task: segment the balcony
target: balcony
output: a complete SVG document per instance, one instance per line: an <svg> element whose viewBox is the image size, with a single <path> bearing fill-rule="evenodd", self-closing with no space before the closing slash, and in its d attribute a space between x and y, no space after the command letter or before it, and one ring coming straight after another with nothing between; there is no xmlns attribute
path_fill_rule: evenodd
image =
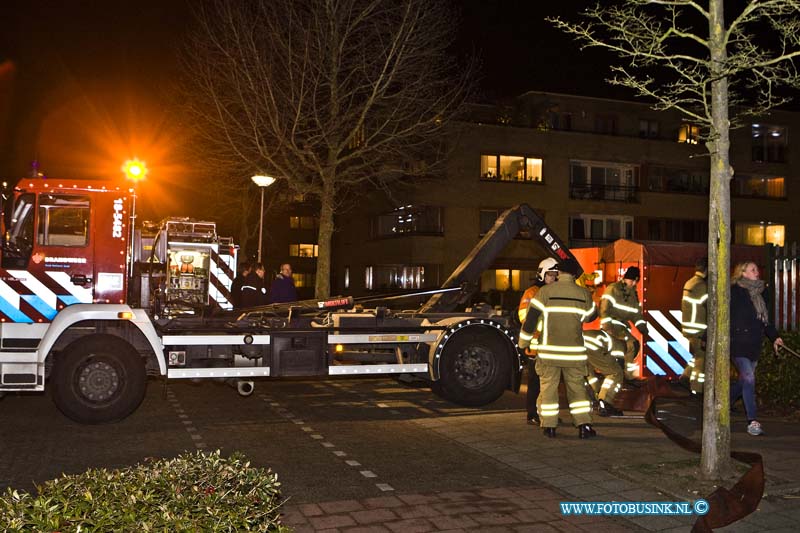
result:
<svg viewBox="0 0 800 533"><path fill-rule="evenodd" d="M634 186L612 185L582 184L571 183L570 186L570 199L602 201L613 201L635 203L639 203L639 194L638 187Z"/></svg>

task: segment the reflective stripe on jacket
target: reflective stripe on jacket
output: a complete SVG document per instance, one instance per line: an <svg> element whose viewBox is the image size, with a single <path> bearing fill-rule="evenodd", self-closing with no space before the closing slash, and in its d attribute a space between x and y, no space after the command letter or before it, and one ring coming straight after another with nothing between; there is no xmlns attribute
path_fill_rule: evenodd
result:
<svg viewBox="0 0 800 533"><path fill-rule="evenodd" d="M630 321L637 327L646 324L641 310L636 287L628 288L623 279L608 286L601 298L600 311L601 327L617 336L630 334Z"/></svg>
<svg viewBox="0 0 800 533"><path fill-rule="evenodd" d="M573 276L562 272L557 282L542 287L531 301L520 335L520 341L530 342L539 317L542 321L542 331L537 350L541 363L559 366L583 366L587 358L582 331L582 324L592 320L595 314L595 305L588 290L575 284Z"/></svg>
<svg viewBox="0 0 800 533"><path fill-rule="evenodd" d="M707 281L701 272L695 272L695 275L687 281L683 288L683 295L681 305L682 316L681 323L683 334L688 337L704 337L707 327L707 302L708 296Z"/></svg>

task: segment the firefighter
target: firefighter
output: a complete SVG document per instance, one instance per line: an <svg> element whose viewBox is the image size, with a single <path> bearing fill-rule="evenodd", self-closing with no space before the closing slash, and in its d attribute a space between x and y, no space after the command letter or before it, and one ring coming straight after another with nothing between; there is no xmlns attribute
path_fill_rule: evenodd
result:
<svg viewBox="0 0 800 533"><path fill-rule="evenodd" d="M579 439L594 437L597 433L591 426L591 404L585 387L586 365L587 356L582 333L582 324L594 319L596 309L588 290L577 285L573 273L561 270L556 282L542 287L531 301L519 337L519 348L529 348L540 318L542 322L541 335L537 348L536 369L541 381L541 391L539 397L539 412L544 434L551 438L555 438L559 411L558 384L563 374L572 421L578 428Z"/></svg>
<svg viewBox="0 0 800 533"><path fill-rule="evenodd" d="M693 394L702 394L705 380L705 363L707 323L707 308L708 290L706 278L708 262L707 257L702 257L696 262L694 275L684 285L681 307L682 315L681 323L683 335L689 340L689 346L692 357L684 371L689 373L689 380L690 388Z"/></svg>
<svg viewBox="0 0 800 533"><path fill-rule="evenodd" d="M625 344L618 339L612 337L605 330L584 330L583 335L587 353L589 369L588 383L593 389L598 399L598 413L601 417L616 416L622 416L624 413L613 405L614 399L622 384L623 378L622 368L617 359L624 358ZM604 376L602 383L594 373L595 369Z"/></svg>
<svg viewBox="0 0 800 533"><path fill-rule="evenodd" d="M558 262L553 258L546 258L539 263L537 271L537 281L524 292L519 304L518 313L520 324L524 324L530 302L536 295L542 286L555 282L558 277ZM540 419L537 409L537 402L540 391L540 380L535 368L535 351L529 349L524 351L528 358L528 381L526 397L527 423L533 425L540 425ZM538 339L534 338L532 344L536 343Z"/></svg>
<svg viewBox="0 0 800 533"><path fill-rule="evenodd" d="M632 266L625 271L623 279L608 286L601 298L600 310L601 328L609 333L612 337L620 340L625 343L625 364L624 375L626 380L637 382L635 373L638 368L634 360L638 351L638 343L633 337L629 323L633 323L639 332L644 336L648 334L648 328L641 311L641 305L638 300L636 286L640 279L640 271L638 267Z"/></svg>

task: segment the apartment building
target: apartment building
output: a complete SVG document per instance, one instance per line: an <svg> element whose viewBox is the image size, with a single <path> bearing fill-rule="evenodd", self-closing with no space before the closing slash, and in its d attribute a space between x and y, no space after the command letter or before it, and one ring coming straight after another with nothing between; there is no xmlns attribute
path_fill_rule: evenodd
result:
<svg viewBox="0 0 800 533"><path fill-rule="evenodd" d="M438 286L463 259L504 209L522 202L530 204L571 247L594 246L622 238L647 241L706 242L709 195L709 160L699 127L670 112L658 112L641 103L529 91L507 106L474 106L468 121L461 122L452 135L452 148L443 178L395 193L391 199L375 194L361 202L359 209L338 217L333 253L332 292L357 295L399 289L411 290ZM790 130L800 131L800 113L776 112L766 119L752 122L732 132L732 231L735 244L787 243L800 237L800 188L793 182L800 179L800 160L790 148ZM481 282L482 291L513 292L526 288L543 254L527 241L516 240L507 247Z"/></svg>

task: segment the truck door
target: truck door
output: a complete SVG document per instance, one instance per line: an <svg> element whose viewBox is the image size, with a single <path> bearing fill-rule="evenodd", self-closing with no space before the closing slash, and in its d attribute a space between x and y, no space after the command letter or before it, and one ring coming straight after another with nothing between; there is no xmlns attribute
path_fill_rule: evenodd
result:
<svg viewBox="0 0 800 533"><path fill-rule="evenodd" d="M50 322L61 309L74 303L92 303L92 282L93 244L90 237L91 205L89 194L76 191L67 193L56 192L35 194L30 193L20 194L12 209L4 244L0 310L12 322Z"/></svg>

